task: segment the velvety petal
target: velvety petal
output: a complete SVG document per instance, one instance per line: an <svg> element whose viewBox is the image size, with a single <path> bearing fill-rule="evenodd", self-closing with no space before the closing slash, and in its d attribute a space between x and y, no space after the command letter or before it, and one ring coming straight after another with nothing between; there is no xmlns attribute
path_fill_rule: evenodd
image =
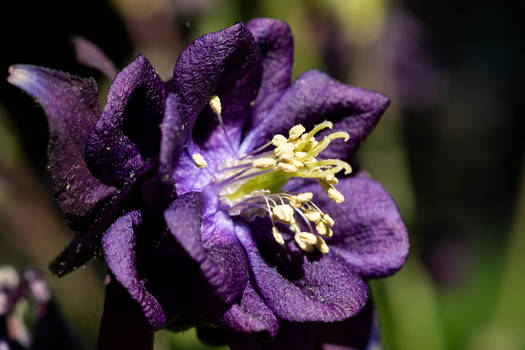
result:
<svg viewBox="0 0 525 350"><path fill-rule="evenodd" d="M239 304L233 304L229 310L224 314L220 321L221 325L234 331L243 334L256 334L262 338L267 339L275 337L279 328L279 323L277 318L273 311L269 308L250 284L249 282L244 291Z"/></svg>
<svg viewBox="0 0 525 350"><path fill-rule="evenodd" d="M202 192L189 192L176 199L164 213L167 225L170 231L190 256L200 265L200 269L210 285L214 288L217 295L227 302L233 302L242 292L246 285L248 276L246 259L244 253L233 232L233 228L228 227L229 219L220 217L219 213L211 216L211 220L206 219L202 226L203 233L201 235L201 216L205 202Z"/></svg>
<svg viewBox="0 0 525 350"><path fill-rule="evenodd" d="M89 40L81 36L74 36L71 40L75 53L77 61L89 67L94 68L105 74L109 79L113 80L117 73L117 69L113 63L98 46Z"/></svg>
<svg viewBox="0 0 525 350"><path fill-rule="evenodd" d="M317 260L305 258L293 280L285 278L278 269L268 264L260 254L257 246L251 236L250 230L243 226L238 226L236 231L239 239L246 250L250 264L257 286L266 302L278 316L286 320L297 322L331 322L340 321L352 316L360 311L368 298L368 290L367 286L357 273L342 259L334 254L327 254Z"/></svg>
<svg viewBox="0 0 525 350"><path fill-rule="evenodd" d="M350 133L350 140L346 143L341 140L334 140L328 149L322 153L322 157L339 158L347 158L357 149L376 124L389 103L389 99L379 93L343 84L318 71L313 70L305 73L298 78L275 105L264 120L251 131L243 142L241 152L247 153L254 148L268 142L275 134L280 133L287 136L290 128L295 125L300 123L308 129L325 120L331 120L335 125L332 131L341 130Z"/></svg>
<svg viewBox="0 0 525 350"><path fill-rule="evenodd" d="M132 299L138 303L150 325L154 328L160 328L166 323L166 316L161 306L157 300L144 286L145 281L139 279L136 266L135 235L134 231L141 222L142 217L139 211L132 211L119 218L105 233L102 240L102 244L105 260L110 270L117 280L128 292Z"/></svg>
<svg viewBox="0 0 525 350"><path fill-rule="evenodd" d="M161 127L161 140L159 162L159 174L162 178L171 179L171 176L176 163L180 155L185 136L190 129L187 119L182 116L179 111L179 100L176 94L172 93L169 93L166 102L166 107Z"/></svg>
<svg viewBox="0 0 525 350"><path fill-rule="evenodd" d="M108 93L107 103L88 140L86 151L87 164L94 174L105 181L114 185L121 186L130 180L144 165L147 159L158 157L160 146L160 126L164 113L166 94L164 84L151 65L144 56L140 56L117 75Z"/></svg>
<svg viewBox="0 0 525 350"><path fill-rule="evenodd" d="M107 230L114 220L120 216L122 209L126 203L126 200L136 188L141 179L151 170L147 167L143 167L137 174L125 187L116 191L96 212L93 216L86 229L82 231L78 234L49 266L51 271L58 277L62 276L82 266L96 256L101 254L101 233Z"/></svg>
<svg viewBox="0 0 525 350"><path fill-rule="evenodd" d="M293 53L294 47L292 33L287 23L278 20L267 18L256 18L247 23L247 28L253 35L256 43L260 48L262 55L263 73L260 87L252 111L248 133L264 119L266 115L283 93L290 85L293 60Z"/></svg>
<svg viewBox="0 0 525 350"><path fill-rule="evenodd" d="M40 104L47 115L50 133L50 140L48 152L49 160L48 168L53 192L59 205L73 229L79 229L86 224L97 207L114 193L116 189L103 184L91 174L86 165L84 158L84 153L89 133L95 124L99 114L97 86L94 80L81 78L65 73L49 69L27 65L16 65L9 68L10 75L8 81L12 84L19 87L34 97Z"/></svg>
<svg viewBox="0 0 525 350"><path fill-rule="evenodd" d="M364 177L343 178L336 187L345 196L345 202L337 204L328 198L324 191L316 184L301 189L301 190L314 192L314 201L324 212L329 213L336 222L333 228L334 236L326 241L332 250L350 264L362 275L369 277L380 277L389 275L397 271L406 261L409 251L408 233L395 202L379 183Z"/></svg>
<svg viewBox="0 0 525 350"><path fill-rule="evenodd" d="M137 303L132 299L126 290L112 277L110 282L106 287L106 291L102 318L98 335L97 350L104 350L124 349L129 350L146 350L153 349L153 343L154 333L144 317L141 309Z"/></svg>
<svg viewBox="0 0 525 350"><path fill-rule="evenodd" d="M249 114L251 101L255 99L260 82L262 69L260 53L252 35L241 22L223 30L205 35L197 39L183 51L178 60L174 69L173 87L175 91L180 97L180 104L181 113L193 124L200 114L193 136L198 144L203 148L214 148L228 143L236 147L241 134L243 125ZM220 97L222 108L222 116L225 125L224 129L218 127L218 119L207 105L212 94ZM222 134L227 131L227 138Z"/></svg>

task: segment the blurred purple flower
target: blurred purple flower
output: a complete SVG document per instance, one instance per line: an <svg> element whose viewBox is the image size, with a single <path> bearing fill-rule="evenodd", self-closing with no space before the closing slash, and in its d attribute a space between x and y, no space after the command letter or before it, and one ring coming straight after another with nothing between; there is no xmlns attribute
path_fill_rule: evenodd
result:
<svg viewBox="0 0 525 350"><path fill-rule="evenodd" d="M142 55L117 75L108 93L107 103L99 118L95 82L68 74L31 66L12 66L9 81L33 95L45 109L50 127L49 167L54 193L72 228L81 232L51 267L59 276L83 264L101 249L112 275L138 304L152 328L169 327L176 330L209 322L239 333L275 337L282 319L285 323L340 322L360 312L368 300L368 289L364 279L387 276L400 269L408 254L408 236L396 205L383 188L363 172L337 180L334 175L341 170L350 173L348 161L378 121L389 102L385 95L341 84L319 71L308 71L291 83L293 40L287 24L272 19L257 19L197 38L178 58L172 80L165 84Z"/></svg>
<svg viewBox="0 0 525 350"><path fill-rule="evenodd" d="M67 324L57 306L52 298L50 289L41 271L33 269L27 269L18 274L12 267L2 266L0 270L0 349L4 350L31 349L29 350L82 349L80 341ZM25 325L26 321L23 314L17 313L15 307L23 300L32 300L32 320L30 333Z"/></svg>

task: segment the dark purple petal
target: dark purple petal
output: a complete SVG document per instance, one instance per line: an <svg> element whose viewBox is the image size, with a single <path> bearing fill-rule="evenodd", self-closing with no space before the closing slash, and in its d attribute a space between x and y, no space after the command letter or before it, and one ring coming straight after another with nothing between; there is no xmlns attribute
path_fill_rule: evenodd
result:
<svg viewBox="0 0 525 350"><path fill-rule="evenodd" d="M266 339L275 337L279 328L279 323L277 318L273 311L269 308L250 284L249 282L244 291L239 304L233 304L229 310L224 314L220 321L221 325L234 331L243 334L256 334Z"/></svg>
<svg viewBox="0 0 525 350"><path fill-rule="evenodd" d="M77 77L66 73L28 65L10 66L8 82L19 87L34 97L43 108L47 116L50 132L50 140L48 152L49 160L48 168L50 175L53 193L72 228L78 229L87 223L90 217L98 206L112 195L117 190L101 183L89 172L84 159L84 152L89 134L98 117L98 95L95 80Z"/></svg>
<svg viewBox="0 0 525 350"><path fill-rule="evenodd" d="M326 241L331 249L350 264L361 274L367 277L381 277L389 275L397 271L406 261L409 251L408 233L395 203L391 197L380 184L370 179L361 177L343 178L336 187L345 197L345 202L337 204L328 198L324 191L316 184L301 189L301 190L314 192L314 201L324 212L329 213L336 222L333 228L334 236Z"/></svg>
<svg viewBox="0 0 525 350"><path fill-rule="evenodd" d="M93 216L86 229L79 233L73 240L50 265L50 270L58 277L62 276L82 266L93 258L101 253L101 233L105 231L120 215L126 200L135 189L138 182L149 171L149 167L145 167L123 188L116 191L96 212Z"/></svg>
<svg viewBox="0 0 525 350"><path fill-rule="evenodd" d="M317 335L316 340L318 348L324 350L366 350L371 340L376 341L371 337L375 336L376 326L374 310L370 301L365 308L357 315L341 322L329 323L319 323L317 326Z"/></svg>
<svg viewBox="0 0 525 350"><path fill-rule="evenodd" d="M225 143L223 132L218 126L218 119L207 105L212 95L218 95L222 105L222 115L228 135L231 144L236 147L242 131L243 126L250 112L250 103L255 99L260 82L262 70L260 52L255 43L252 35L241 22L217 32L204 35L193 42L180 56L174 69L173 87L176 93L180 96L181 112L192 124L201 115L195 127L194 137L202 148L212 148Z"/></svg>
<svg viewBox="0 0 525 350"><path fill-rule="evenodd" d="M346 158L352 155L376 124L389 103L388 99L382 94L346 85L333 79L327 75L318 71L313 70L305 73L299 77L285 93L268 114L266 118L248 134L240 150L247 153L254 148L268 142L275 134L280 133L287 136L290 128L295 125L301 123L308 129L325 120L334 121L334 128L331 132L339 130L349 132L350 140L346 143L341 140L336 140L322 153L322 157L339 158Z"/></svg>
<svg viewBox="0 0 525 350"><path fill-rule="evenodd" d="M316 261L305 257L302 264L292 280L284 277L277 268L269 265L260 254L248 228L239 225L236 231L238 237L246 251L257 286L266 302L278 316L286 320L297 322L331 322L340 321L352 316L360 311L368 298L368 290L367 286L357 273L342 259L333 254L326 255Z"/></svg>
<svg viewBox="0 0 525 350"><path fill-rule="evenodd" d="M288 25L284 22L278 20L266 18L256 18L247 23L247 28L253 35L256 43L260 48L262 55L263 73L260 87L253 107L250 122L251 127L257 126L266 116L266 115L283 93L290 86L293 60L293 53L294 47L292 34ZM248 128L248 133L252 129Z"/></svg>
<svg viewBox="0 0 525 350"><path fill-rule="evenodd" d="M117 69L113 63L97 45L85 38L80 36L74 36L71 40L75 53L77 61L89 67L94 68L105 74L109 79L113 80L117 73Z"/></svg>
<svg viewBox="0 0 525 350"><path fill-rule="evenodd" d="M117 280L128 292L132 299L136 301L140 306L151 327L156 328L162 327L166 321L166 316L161 306L157 300L144 286L145 281L141 280L138 275L136 265L135 236L134 232L136 228L142 222L142 217L140 211L132 211L119 218L105 233L102 240L102 245L106 262L110 270Z"/></svg>
<svg viewBox="0 0 525 350"><path fill-rule="evenodd" d="M151 65L144 56L140 56L117 75L108 93L107 103L88 140L86 151L87 164L94 174L106 182L120 186L130 181L143 166L146 160L157 157L160 146L160 126L164 113L166 94L164 84Z"/></svg>
<svg viewBox="0 0 525 350"><path fill-rule="evenodd" d="M135 301L131 299L127 291L117 282L112 277L110 282L106 287L106 291L103 314L98 337L97 350L104 350L124 349L129 350L152 350L154 334L153 331L145 320L140 307Z"/></svg>
<svg viewBox="0 0 525 350"><path fill-rule="evenodd" d="M159 175L163 178L170 179L174 168L182 150L182 146L185 136L190 129L187 119L182 116L179 111L179 100L176 94L169 93L166 102L166 107L164 116L161 127L161 141L159 161Z"/></svg>
<svg viewBox="0 0 525 350"><path fill-rule="evenodd" d="M204 218L201 235L201 217L205 203L202 193L198 192L190 192L183 195L173 202L164 214L167 225L172 234L196 263L200 265L200 269L210 285L215 289L216 294L226 302L232 302L243 292L247 282L247 262L242 248L234 235L231 222L228 218L221 217L220 212L215 215L210 215L211 219Z"/></svg>

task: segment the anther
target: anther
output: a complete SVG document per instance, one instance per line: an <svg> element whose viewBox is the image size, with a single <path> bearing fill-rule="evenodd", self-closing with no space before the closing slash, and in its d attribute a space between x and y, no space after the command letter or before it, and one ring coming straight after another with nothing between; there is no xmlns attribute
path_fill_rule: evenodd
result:
<svg viewBox="0 0 525 350"><path fill-rule="evenodd" d="M305 203L313 199L313 194L310 192L305 192L307 193L302 193L295 196L290 196L289 201L290 205L291 205L296 208L300 208Z"/></svg>
<svg viewBox="0 0 525 350"><path fill-rule="evenodd" d="M321 214L317 211L312 210L308 210L304 212L304 215L308 220L312 222L317 223L321 221Z"/></svg>
<svg viewBox="0 0 525 350"><path fill-rule="evenodd" d="M284 245L285 243L284 239L282 235L279 231L276 226L273 226L272 229L272 234L276 242L281 245Z"/></svg>
<svg viewBox="0 0 525 350"><path fill-rule="evenodd" d="M323 238L319 237L317 237L317 243L316 241L315 246L321 253L325 254L329 252L329 248Z"/></svg>
<svg viewBox="0 0 525 350"><path fill-rule="evenodd" d="M212 95L214 96L211 96L209 101L209 105L213 112L217 115L221 115L222 111L222 107L220 99L217 95Z"/></svg>
<svg viewBox="0 0 525 350"><path fill-rule="evenodd" d="M258 158L260 159L256 159L252 162L252 166L255 168L263 169L270 168L274 167L276 164L277 163L275 159L271 158Z"/></svg>
<svg viewBox="0 0 525 350"><path fill-rule="evenodd" d="M309 245L313 245L317 243L317 241L318 237L315 235L309 232L301 232L296 234L300 240Z"/></svg>
<svg viewBox="0 0 525 350"><path fill-rule="evenodd" d="M309 253L312 252L313 252L314 248L313 246L306 243L300 238L299 234L297 234L293 236L296 243L299 247L302 250Z"/></svg>
<svg viewBox="0 0 525 350"><path fill-rule="evenodd" d="M285 143L287 142L287 138L280 134L276 134L278 135L274 135L272 139L272 145L276 147L280 146L280 145Z"/></svg>
<svg viewBox="0 0 525 350"><path fill-rule="evenodd" d="M207 167L207 163L203 156L198 153L196 153L192 155L192 158L196 166L200 168L205 168Z"/></svg>
<svg viewBox="0 0 525 350"><path fill-rule="evenodd" d="M291 140L291 141L299 139L299 138L306 130L301 124L297 124L299 125L296 125L289 130L289 140Z"/></svg>
<svg viewBox="0 0 525 350"><path fill-rule="evenodd" d="M294 215L294 211L292 207L286 204L280 204L282 205L277 205L273 207L272 212L274 217L278 220L286 224L290 224L290 225L295 223Z"/></svg>
<svg viewBox="0 0 525 350"><path fill-rule="evenodd" d="M338 204L344 202L344 196L332 186L327 191L328 196Z"/></svg>
<svg viewBox="0 0 525 350"><path fill-rule="evenodd" d="M283 171L287 173L293 173L297 172L297 168L294 166L290 164L283 162L279 162L277 165L278 168Z"/></svg>

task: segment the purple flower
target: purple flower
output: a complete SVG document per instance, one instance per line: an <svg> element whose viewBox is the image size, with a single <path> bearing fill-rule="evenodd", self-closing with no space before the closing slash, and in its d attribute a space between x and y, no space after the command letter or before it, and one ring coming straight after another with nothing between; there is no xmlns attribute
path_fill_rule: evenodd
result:
<svg viewBox="0 0 525 350"><path fill-rule="evenodd" d="M68 349L83 349L77 336L68 326L52 297L51 292L42 272L34 269L26 269L19 274L12 268L8 266L0 266L0 349L12 350L25 349L35 350ZM31 300L31 315L26 315L15 309L20 302ZM25 323L30 318L31 329L29 333Z"/></svg>
<svg viewBox="0 0 525 350"><path fill-rule="evenodd" d="M98 114L96 87L93 81L38 67L13 66L9 81L35 96L48 115L51 136L49 158L54 193L72 228L81 232L51 267L59 275L82 265L101 249L112 275L139 305L151 327L181 329L198 324L211 323L239 333L275 337L281 320L285 323L340 322L361 312L369 297L365 279L386 276L400 269L408 254L408 236L395 203L382 187L361 171L352 176L349 161L390 102L384 95L342 84L317 71L308 71L291 83L293 40L287 24L276 20L257 19L200 37L183 52L176 63L173 79L164 84L144 57L140 56L114 78L103 113Z"/></svg>

